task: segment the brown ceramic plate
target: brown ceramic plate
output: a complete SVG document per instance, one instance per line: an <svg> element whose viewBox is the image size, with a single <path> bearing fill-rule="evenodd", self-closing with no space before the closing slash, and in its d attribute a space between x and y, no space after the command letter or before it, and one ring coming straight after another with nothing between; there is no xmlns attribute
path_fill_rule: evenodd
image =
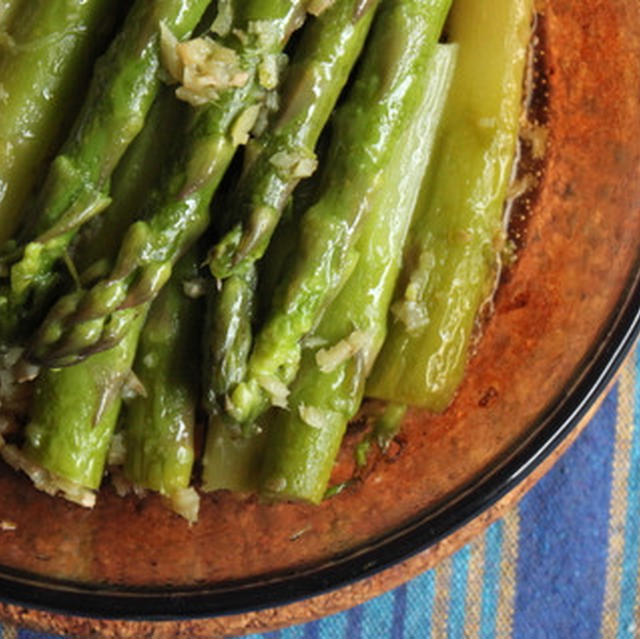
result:
<svg viewBox="0 0 640 639"><path fill-rule="evenodd" d="M436 543L488 508L527 476L571 431L610 380L638 330L640 233L640 4L626 0L551 0L540 3L541 71L533 112L549 130L549 145L529 218L514 223L522 251L499 290L495 309L454 405L440 417L413 411L393 454L379 459L374 472L322 506L242 504L224 495L204 496L200 522L191 528L155 500L119 499L106 487L95 510L87 511L36 492L25 478L0 465L0 518L15 521L17 530L0 532L0 600L82 616L160 619L223 615L274 606L345 585L398 562Z"/></svg>

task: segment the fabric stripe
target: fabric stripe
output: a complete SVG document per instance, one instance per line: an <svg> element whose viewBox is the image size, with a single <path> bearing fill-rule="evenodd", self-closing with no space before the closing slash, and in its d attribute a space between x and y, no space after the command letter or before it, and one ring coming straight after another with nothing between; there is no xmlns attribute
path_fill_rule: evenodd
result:
<svg viewBox="0 0 640 639"><path fill-rule="evenodd" d="M617 394L614 389L581 435L554 467L522 501L519 508L521 544L518 560L518 580L514 621L514 636L520 639L547 639L551 637L577 637L591 639L599 636L600 620L598 613L602 608L606 569L609 506L616 418ZM576 471L587 468L589 472Z"/></svg>
<svg viewBox="0 0 640 639"><path fill-rule="evenodd" d="M480 634L480 639L493 639L495 636L496 618L498 606L500 559L502 548L504 523L499 521L489 527L485 535L485 544L484 581L482 599Z"/></svg>
<svg viewBox="0 0 640 639"><path fill-rule="evenodd" d="M601 636L605 638L615 637L617 633L621 595L622 566L624 549L624 528L628 499L628 485L630 469L633 428L633 409L634 387L636 378L633 362L629 361L621 370L618 385L618 403L613 464L612 495L609 511L608 553L606 582L601 625Z"/></svg>
<svg viewBox="0 0 640 639"><path fill-rule="evenodd" d="M638 506L640 498L640 476L638 472L640 465L640 388L636 388L635 397L634 424L631 448L630 464L632 471L628 474L624 544L624 550L622 566L621 590L624 594L620 606L617 639L630 639L635 636L634 606L637 594L638 566L640 535L640 516L638 516ZM636 367L636 378L638 372Z"/></svg>
<svg viewBox="0 0 640 639"><path fill-rule="evenodd" d="M304 625L299 625L284 629L281 633L281 639L303 639L304 635ZM247 638L248 639L260 639L260 635L256 635L255 637Z"/></svg>
<svg viewBox="0 0 640 639"><path fill-rule="evenodd" d="M342 639L346 637L347 621L346 615L342 614L334 614L334 615L324 618L319 621L320 632L319 634L322 639Z"/></svg>
<svg viewBox="0 0 640 639"><path fill-rule="evenodd" d="M455 554L452 559L452 567L451 590L449 606L448 623L448 639L464 639L465 611L465 606L467 590L467 584L471 550L469 544Z"/></svg>
<svg viewBox="0 0 640 639"><path fill-rule="evenodd" d="M407 611L407 585L402 585L394 591L393 620L392 626L391 639L403 639L405 630L405 618Z"/></svg>
<svg viewBox="0 0 640 639"><path fill-rule="evenodd" d="M500 594L498 602L496 621L496 631L495 636L499 638L511 638L515 604L517 576L516 572L519 547L519 531L520 527L518 510L514 509L504 517L503 535L500 568L500 582L499 586Z"/></svg>
<svg viewBox="0 0 640 639"><path fill-rule="evenodd" d="M465 639L479 639L481 618L484 575L485 547L485 534L479 536L470 543L471 553L467 588L466 611L466 617L464 631L464 635Z"/></svg>
<svg viewBox="0 0 640 639"><path fill-rule="evenodd" d="M451 578L452 578L452 559L448 558L439 564L435 571L435 593L433 609L431 617L431 639L447 639L447 618L449 610Z"/></svg>
<svg viewBox="0 0 640 639"><path fill-rule="evenodd" d="M360 639L362 632L363 604L348 611L347 616L347 628L345 636L345 639Z"/></svg>
<svg viewBox="0 0 640 639"><path fill-rule="evenodd" d="M320 635L319 630L319 621L313 621L308 623L304 626L304 630L303 639L319 639Z"/></svg>
<svg viewBox="0 0 640 639"><path fill-rule="evenodd" d="M405 622L404 635L404 639L425 639L430 636L431 621L433 613L435 598L435 570L430 570L407 584L406 589L406 604L409 615ZM346 639L352 639L348 635Z"/></svg>
<svg viewBox="0 0 640 639"><path fill-rule="evenodd" d="M392 592L387 592L373 600L364 606L363 628L375 628L381 637L389 637L391 633L393 618L394 597Z"/></svg>

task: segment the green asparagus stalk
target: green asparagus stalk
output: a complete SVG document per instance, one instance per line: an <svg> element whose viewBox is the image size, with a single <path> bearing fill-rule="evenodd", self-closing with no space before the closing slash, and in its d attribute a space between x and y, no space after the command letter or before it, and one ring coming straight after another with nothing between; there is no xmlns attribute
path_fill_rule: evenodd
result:
<svg viewBox="0 0 640 639"><path fill-rule="evenodd" d="M60 370L47 370L40 375L35 387L31 418L25 430L26 441L22 451L23 457L39 469L51 474L54 486L58 477L77 486L93 490L98 488L101 482L110 445L121 403L121 392L130 375L138 334L145 316L140 315L125 338L113 349L96 355L80 365Z"/></svg>
<svg viewBox="0 0 640 639"><path fill-rule="evenodd" d="M235 493L242 493L249 494L257 492L259 487L260 470L262 465L265 445L268 431L264 430L255 433L250 437L245 437L238 433L234 433L227 423L218 416L213 416L209 422L205 451L203 455L203 464L202 487L205 492L212 492L218 490L229 490Z"/></svg>
<svg viewBox="0 0 640 639"><path fill-rule="evenodd" d="M201 301L185 295L185 287L198 276L198 254L192 250L179 263L171 280L151 306L146 323L141 334L134 367L134 371L145 390L144 396L135 397L125 408L122 424L126 445L125 476L137 486L159 492L178 504L190 482L194 458L194 435L198 400L199 356ZM196 512L186 513L188 519L195 519Z"/></svg>
<svg viewBox="0 0 640 639"><path fill-rule="evenodd" d="M300 340L312 329L318 318L346 280L357 259L353 249L361 223L384 194L384 178L388 164L422 96L425 70L440 34L450 4L448 0L408 0L402 3L391 2L382 8L356 79L347 99L336 114L334 135L328 157L322 197L303 216L297 258L282 285L265 324L257 335L250 358L247 377L231 393L227 406L230 417L243 424L251 423L272 403L282 402L286 395L286 386L295 378L301 353Z"/></svg>
<svg viewBox="0 0 640 639"><path fill-rule="evenodd" d="M282 93L282 108L271 127L253 143L250 153L251 161L238 186L239 197L232 203L234 227L214 248L210 262L211 271L216 278L223 279L243 271L251 263L261 258L291 194L301 179L308 176L316 166L314 148L363 45L379 1L369 2L364 10L358 11L362 4L360 0L336 0L331 7L310 24L301 41L287 73Z"/></svg>
<svg viewBox="0 0 640 639"><path fill-rule="evenodd" d="M257 279L257 272L255 266L250 266L246 272L230 277L219 290L208 291L205 336L205 350L206 356L204 370L205 387L204 391L205 403L208 413L212 415L219 412L218 399L228 393L244 378L252 340L252 333L255 310L255 294Z"/></svg>
<svg viewBox="0 0 640 639"><path fill-rule="evenodd" d="M58 143L76 103L83 95L78 89L89 71L93 60L109 33L112 23L113 3L108 0L34 0L23 2L5 0L0 6L0 30L5 30L0 42L0 194L0 244L6 242L21 222L23 208L39 174L44 161Z"/></svg>
<svg viewBox="0 0 640 639"><path fill-rule="evenodd" d="M134 224L125 235L116 265L110 275L89 290L63 297L51 311L35 338L29 357L52 366L68 365L122 338L132 315L139 306L155 297L169 278L173 265L208 226L210 201L238 145L244 142L268 90L276 86L276 78L264 70L270 70L293 30L300 26L306 6L305 0L287 1L266 4L261 0L242 2L227 5L234 24L225 26L224 35L205 44L210 55L222 62L227 75L211 100L196 112L181 155L159 193L153 197L153 206L147 220Z"/></svg>
<svg viewBox="0 0 640 639"><path fill-rule="evenodd" d="M438 127L455 63L455 47L441 44L432 57L432 46L424 41L420 49L432 62L416 79L421 88L410 122L388 162L380 194L366 219L356 246L360 256L357 266L342 290L327 308L317 329L312 332L309 342L322 344L304 350L299 373L292 387L287 411L279 411L270 425L262 477L262 490L268 497L320 502L325 494L335 458L348 423L358 410L363 396L365 381L385 337L389 305L400 266L403 247ZM391 26L386 27L388 37L401 37L412 23L412 11L407 11L407 4L413 4L412 10L425 3L400 0L390 7ZM399 57L407 54L401 46L393 51Z"/></svg>
<svg viewBox="0 0 640 639"><path fill-rule="evenodd" d="M45 371L36 379L33 412L26 431L27 445L22 451L9 451L13 463L30 474L38 487L51 492L62 491L66 497L87 505L92 504L91 490L96 488L102 476L108 450L120 410L122 389L129 376L147 307L134 322L125 339L116 346L77 365L55 371ZM158 97L150 111L145 127L128 150L114 176L113 203L105 213L105 224L95 228L79 247L81 265L89 263L91 254L101 262L113 260L117 248L111 237L112 230L133 222L147 196L146 186L160 177L163 160L170 156L173 129L183 118L184 110L167 88Z"/></svg>
<svg viewBox="0 0 640 639"><path fill-rule="evenodd" d="M154 187L160 180L171 149L177 146L176 140L186 128L189 107L177 99L170 87L162 86L149 112L143 129L133 142L114 171L112 193L113 202L102 215L96 217L84 226L77 239L73 255L74 263L80 274L87 270L87 276L96 273L103 274L108 265L117 255L122 237L129 226L139 217Z"/></svg>
<svg viewBox="0 0 640 639"><path fill-rule="evenodd" d="M180 38L190 34L211 0L138 0L131 9L121 30L104 56L98 61L86 100L69 136L60 153L53 162L31 219L22 232L22 239L17 247L10 245L4 258L5 266L10 268L10 287L0 295L0 305L10 309L6 315L21 319L19 310L27 304L31 295L39 300L57 279L54 270L57 261L65 256L67 248L77 229L108 206L110 177L126 149L142 128L147 113L160 87L160 24L164 25ZM52 9L59 3L41 1L53 15L65 15L65 8ZM96 2L75 3L84 8ZM73 32L73 24L66 30Z"/></svg>
<svg viewBox="0 0 640 639"><path fill-rule="evenodd" d="M490 5L472 0L457 0L453 7L449 28L450 39L460 44L460 59L453 85L433 179L421 202L405 258L406 265L392 310L395 318L388 338L367 387L367 395L425 407L434 411L444 410L450 402L463 375L478 309L493 292L498 273L501 248L504 244L503 214L505 198L515 152L521 108L523 75L532 17L532 0L497 0Z"/></svg>
<svg viewBox="0 0 640 639"><path fill-rule="evenodd" d="M292 192L301 179L315 168L314 148L363 45L377 6L377 0L358 13L359 0L337 0L332 6L306 27L288 70L281 97L281 109L268 129L250 144L248 151L250 159L230 205L236 225L214 249L210 265L216 278L229 278L220 284L220 291L211 291L209 309L211 332L207 347L211 357L205 374L209 379L207 391L209 410L217 410L217 404L244 378L252 340L252 319L257 280L253 263L262 256Z"/></svg>

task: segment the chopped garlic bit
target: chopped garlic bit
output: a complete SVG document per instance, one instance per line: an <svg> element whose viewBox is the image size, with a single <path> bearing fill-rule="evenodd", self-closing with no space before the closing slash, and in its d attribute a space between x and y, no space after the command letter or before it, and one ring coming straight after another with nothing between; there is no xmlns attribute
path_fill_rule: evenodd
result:
<svg viewBox="0 0 640 639"><path fill-rule="evenodd" d="M317 17L318 16L328 9L334 4L335 0L310 0L309 4L307 8L307 12Z"/></svg>
<svg viewBox="0 0 640 639"><path fill-rule="evenodd" d="M114 469L110 471L110 477L111 483L115 490L117 495L122 499L132 492L132 486L130 482L119 469Z"/></svg>
<svg viewBox="0 0 640 639"><path fill-rule="evenodd" d="M414 333L428 325L430 319L425 305L415 301L404 299L396 302L392 305L390 310L395 317L405 325L409 333Z"/></svg>
<svg viewBox="0 0 640 639"><path fill-rule="evenodd" d="M287 386L275 376L260 376L258 379L260 386L270 395L272 404L275 406L282 408L287 408L287 399L290 392Z"/></svg>
<svg viewBox="0 0 640 639"><path fill-rule="evenodd" d="M272 493L280 493L287 489L287 482L286 478L282 477L273 477L266 480L264 484L265 490Z"/></svg>
<svg viewBox="0 0 640 639"><path fill-rule="evenodd" d="M198 299L204 296L206 292L206 280L203 278L196 278L192 279L183 281L183 292L185 296L191 299Z"/></svg>
<svg viewBox="0 0 640 639"><path fill-rule="evenodd" d="M125 433L119 432L113 436L109 450L107 462L109 466L120 466L124 465L126 457L126 444L124 434Z"/></svg>
<svg viewBox="0 0 640 639"><path fill-rule="evenodd" d="M196 490L192 487L180 489L169 496L169 502L172 510L187 520L190 524L197 523L200 504L200 497Z"/></svg>
<svg viewBox="0 0 640 639"><path fill-rule="evenodd" d="M301 149L286 151L280 151L271 156L270 163L276 167L281 174L288 178L305 178L311 176L316 169L318 164L316 156L311 152Z"/></svg>
<svg viewBox="0 0 640 639"><path fill-rule="evenodd" d="M277 88L279 77L279 73L278 56L274 54L269 54L263 59L258 68L258 76L260 84L265 88L269 90Z"/></svg>
<svg viewBox="0 0 640 639"><path fill-rule="evenodd" d="M160 48L161 64L174 82L180 82L182 78L184 69L182 62L178 54L177 49L179 42L171 30L167 26L163 20L160 24Z"/></svg>
<svg viewBox="0 0 640 639"><path fill-rule="evenodd" d="M129 371L127 377L122 386L120 394L123 400L130 400L139 397L147 398L147 392L145 386L133 371ZM153 357L150 353L145 358Z"/></svg>
<svg viewBox="0 0 640 639"><path fill-rule="evenodd" d="M217 14L210 30L214 33L223 37L229 34L233 25L233 5L231 0L218 0L217 7Z"/></svg>
<svg viewBox="0 0 640 639"><path fill-rule="evenodd" d="M209 37L199 37L180 43L165 24L161 23L161 55L163 66L173 80L181 85L176 92L177 97L195 106L200 106L217 98L220 91L245 85L249 79L249 73L242 69L238 55L233 49L224 46Z"/></svg>
<svg viewBox="0 0 640 639"><path fill-rule="evenodd" d="M263 50L272 50L276 48L279 40L280 40L280 32L276 22L269 20L254 20L248 23L248 31L250 35L256 37L258 43L258 47Z"/></svg>
<svg viewBox="0 0 640 639"><path fill-rule="evenodd" d="M17 529L17 525L15 522L8 520L1 520L0 523L0 531L7 532L15 531Z"/></svg>
<svg viewBox="0 0 640 639"><path fill-rule="evenodd" d="M415 332L426 326L430 320L427 307L422 301L430 279L431 273L436 264L436 258L433 252L427 249L422 251L418 259L417 267L413 271L411 278L405 289L403 299L396 301L391 307L392 314L404 324L409 332Z"/></svg>
<svg viewBox="0 0 640 639"><path fill-rule="evenodd" d="M323 429L330 425L336 418L338 414L329 409L312 406L301 403L298 407L298 412L302 421L313 428L319 429Z"/></svg>
<svg viewBox="0 0 640 639"><path fill-rule="evenodd" d="M366 345L368 341L367 335L361 331L355 330L348 337L338 342L334 345L328 348L323 348L318 351L315 356L316 362L321 372L326 373L330 373L343 363L361 351Z"/></svg>
<svg viewBox="0 0 640 639"><path fill-rule="evenodd" d="M36 488L52 496L59 494L66 499L86 508L94 508L96 497L94 492L76 483L48 471L28 459L13 445L0 445L0 454L7 464L16 470L25 472L32 480Z"/></svg>
<svg viewBox="0 0 640 639"><path fill-rule="evenodd" d="M243 111L234 122L231 129L231 134L233 145L245 145L249 140L249 135L255 124L260 113L261 107L260 105L252 105Z"/></svg>

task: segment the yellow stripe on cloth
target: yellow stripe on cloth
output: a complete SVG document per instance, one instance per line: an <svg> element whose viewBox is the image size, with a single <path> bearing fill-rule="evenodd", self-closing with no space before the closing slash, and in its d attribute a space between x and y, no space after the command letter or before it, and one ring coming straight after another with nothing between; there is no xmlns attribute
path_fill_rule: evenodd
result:
<svg viewBox="0 0 640 639"><path fill-rule="evenodd" d="M447 639L448 631L448 616L451 590L452 566L452 559L448 558L441 562L435 570L435 596L432 615L431 639Z"/></svg>
<svg viewBox="0 0 640 639"><path fill-rule="evenodd" d="M616 636L618 632L623 564L626 519L628 504L628 485L631 460L632 441L634 428L634 393L636 380L635 367L635 356L631 356L621 370L618 383L618 400L614 454L609 519L607 569L601 626L601 636L607 638Z"/></svg>
<svg viewBox="0 0 640 639"><path fill-rule="evenodd" d="M3 634L2 635L3 639L17 639L18 634L16 629L12 626L4 625L0 630Z"/></svg>
<svg viewBox="0 0 640 639"><path fill-rule="evenodd" d="M485 536L481 535L474 540L471 544L471 553L469 569L468 587L466 605L466 617L464 631L464 635L465 639L479 639L480 635L480 627L482 611L482 595L484 576L483 570L485 558Z"/></svg>
<svg viewBox="0 0 640 639"><path fill-rule="evenodd" d="M516 596L518 548L519 541L520 519L518 510L514 508L504 517L503 540L500 570L500 585L496 624L496 639L509 639L512 633Z"/></svg>

